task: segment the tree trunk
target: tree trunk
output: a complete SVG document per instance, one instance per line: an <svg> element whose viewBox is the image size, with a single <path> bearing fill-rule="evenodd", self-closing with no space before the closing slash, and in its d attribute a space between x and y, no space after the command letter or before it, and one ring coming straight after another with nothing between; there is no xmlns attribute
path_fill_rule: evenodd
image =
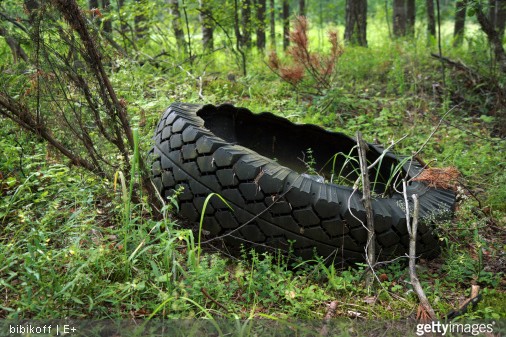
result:
<svg viewBox="0 0 506 337"><path fill-rule="evenodd" d="M39 7L39 2L36 0L25 0L24 2L25 6L28 11L32 11L38 9ZM91 1L90 2L91 4Z"/></svg>
<svg viewBox="0 0 506 337"><path fill-rule="evenodd" d="M400 37L406 35L406 0L394 0L393 7L393 32L395 37Z"/></svg>
<svg viewBox="0 0 506 337"><path fill-rule="evenodd" d="M126 0L118 0L118 6L120 23L120 27L122 35L128 30L128 25L125 20L124 17L122 9L124 4L124 1Z"/></svg>
<svg viewBox="0 0 506 337"><path fill-rule="evenodd" d="M283 49L285 50L288 48L289 44L289 10L290 12L289 5L289 1L287 0L283 0L283 8L282 12L283 26Z"/></svg>
<svg viewBox="0 0 506 337"><path fill-rule="evenodd" d="M266 0L258 0L258 3L256 9L257 18L256 43L257 47L261 50L265 49L266 42L265 27L265 18Z"/></svg>
<svg viewBox="0 0 506 337"><path fill-rule="evenodd" d="M356 44L362 46L367 46L366 30L367 20L367 0L346 0L346 17L345 36L345 40L353 44Z"/></svg>
<svg viewBox="0 0 506 337"><path fill-rule="evenodd" d="M98 0L89 0L89 7L90 11L92 9L98 8L99 7Z"/></svg>
<svg viewBox="0 0 506 337"><path fill-rule="evenodd" d="M416 7L415 0L407 0L406 11L406 33L413 37L415 32Z"/></svg>
<svg viewBox="0 0 506 337"><path fill-rule="evenodd" d="M241 57L241 59L243 74L245 77L247 74L247 70L246 55L244 51L242 50L241 45L242 38L241 36L239 20L239 9L238 0L234 0L234 27L236 38L236 49L239 54Z"/></svg>
<svg viewBox="0 0 506 337"><path fill-rule="evenodd" d="M506 22L506 0L497 0L496 3L497 8L496 17L496 28L498 32L499 36L499 39L502 41L504 37Z"/></svg>
<svg viewBox="0 0 506 337"><path fill-rule="evenodd" d="M242 0L242 46L249 48L251 45L251 0Z"/></svg>
<svg viewBox="0 0 506 337"><path fill-rule="evenodd" d="M178 49L183 51L187 55L187 50L184 32L181 25L181 16L180 14L178 0L169 0L169 11L172 17L172 27L176 38Z"/></svg>
<svg viewBox="0 0 506 337"><path fill-rule="evenodd" d="M145 35L146 31L146 18L144 14L145 0L136 0L136 9L137 13L134 17L134 27L136 36L138 39L142 39Z"/></svg>
<svg viewBox="0 0 506 337"><path fill-rule="evenodd" d="M103 30L108 33L112 33L112 21L109 19L107 19L103 21ZM110 0L102 0L102 5L104 12L110 12Z"/></svg>
<svg viewBox="0 0 506 337"><path fill-rule="evenodd" d="M476 16L481 27L487 36L489 42L493 47L496 60L502 72L506 74L506 54L502 44L502 42L499 38L499 35L490 21L483 11L481 6L478 4L476 11Z"/></svg>
<svg viewBox="0 0 506 337"><path fill-rule="evenodd" d="M431 38L435 37L436 33L435 15L434 6L434 0L426 0L427 16L427 31L430 38Z"/></svg>
<svg viewBox="0 0 506 337"><path fill-rule="evenodd" d="M26 63L29 60L27 54L26 54L18 41L12 37L8 35L8 33L6 29L0 26L0 36L2 36L5 38L6 42L11 50L13 57L13 63L17 63L18 59L23 59Z"/></svg>
<svg viewBox="0 0 506 337"><path fill-rule="evenodd" d="M465 0L461 1L457 1L456 4L455 20L454 31L454 37L453 46L455 47L461 45L463 40L465 27L466 13L467 2L468 1Z"/></svg>
<svg viewBox="0 0 506 337"><path fill-rule="evenodd" d="M496 0L491 0L487 1L489 2L488 14L489 20L493 27L495 28L496 26Z"/></svg>
<svg viewBox="0 0 506 337"><path fill-rule="evenodd" d="M270 0L270 41L271 47L275 47L276 43L275 42L276 38L275 37L275 12L276 14L275 5L275 0Z"/></svg>
<svg viewBox="0 0 506 337"><path fill-rule="evenodd" d="M211 10L209 6L208 0L199 0L200 13L199 17L202 28L202 41L204 50L211 50L214 48L213 35L213 31L214 29L211 18Z"/></svg>
<svg viewBox="0 0 506 337"><path fill-rule="evenodd" d="M305 0L299 0L299 15L302 16L306 16L306 5Z"/></svg>

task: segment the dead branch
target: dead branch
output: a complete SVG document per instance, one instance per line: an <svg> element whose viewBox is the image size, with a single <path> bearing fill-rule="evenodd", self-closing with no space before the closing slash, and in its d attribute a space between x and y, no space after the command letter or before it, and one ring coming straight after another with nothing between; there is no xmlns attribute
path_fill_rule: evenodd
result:
<svg viewBox="0 0 506 337"><path fill-rule="evenodd" d="M220 303L212 297L209 294L206 290L205 288L201 287L201 291L204 295L204 296L210 300L215 304L223 309L227 312L229 312L229 309L227 307Z"/></svg>
<svg viewBox="0 0 506 337"><path fill-rule="evenodd" d="M367 262L371 271L376 258L375 253L375 240L374 217L372 207L370 183L366 154L368 147L364 141L360 132L358 131L356 136L358 145L359 158L363 193L362 202L366 210L366 218L368 234L368 238L366 246L367 254ZM371 275L367 279L367 285L371 286L373 279Z"/></svg>
<svg viewBox="0 0 506 337"><path fill-rule="evenodd" d="M431 56L438 59L452 67L456 69L464 72L470 76L473 80L474 81L480 81L481 83L481 75L480 75L473 70L466 66L466 65L459 61L455 61L443 56L441 56L437 54L431 53Z"/></svg>
<svg viewBox="0 0 506 337"><path fill-rule="evenodd" d="M459 307L457 310L453 310L448 313L445 318L447 320L453 319L469 311L469 307L474 308L481 299L481 295L479 293L480 289L480 285L472 285L471 288L471 293L470 297L463 302Z"/></svg>
<svg viewBox="0 0 506 337"><path fill-rule="evenodd" d="M328 329L328 324L330 321L334 316L337 308L338 302L336 299L329 304L327 312L325 316L323 324L321 329L320 330L320 335L323 336L327 336L329 332Z"/></svg>
<svg viewBox="0 0 506 337"><path fill-rule="evenodd" d="M13 59L14 63L18 63L17 62L20 58L24 60L26 62L28 61L28 57L27 55L21 46L20 42L15 39L11 36L10 36L5 28L1 27L0 28L0 36L2 36L5 38L6 42L11 50L13 57Z"/></svg>
<svg viewBox="0 0 506 337"><path fill-rule="evenodd" d="M82 167L101 176L105 174L91 163L69 149L62 143L55 138L50 130L43 125L39 124L36 122L26 106L17 103L5 95L0 94L0 114L10 119L25 129L33 133L50 144L70 160L72 164Z"/></svg>
<svg viewBox="0 0 506 337"><path fill-rule="evenodd" d="M413 193L412 197L414 204L413 219L411 227L410 224L410 214L408 206L406 202L406 221L410 238L409 245L409 269L411 284L419 299L421 305L425 314L432 320L436 320L436 315L431 305L426 296L417 276L416 267L416 240L418 224L419 210L419 201L417 195ZM405 200L407 200L407 192L404 179L404 191Z"/></svg>

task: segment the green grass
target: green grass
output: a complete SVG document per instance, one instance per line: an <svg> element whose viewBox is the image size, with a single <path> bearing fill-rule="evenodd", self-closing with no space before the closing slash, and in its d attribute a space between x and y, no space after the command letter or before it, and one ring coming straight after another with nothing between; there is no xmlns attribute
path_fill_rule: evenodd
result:
<svg viewBox="0 0 506 337"><path fill-rule="evenodd" d="M115 182L103 180L68 165L65 160L53 157L44 144L21 134L16 127L2 119L0 126L0 174L0 245L0 283L2 290L0 317L19 318L190 318L194 317L231 318L282 318L323 319L330 301L338 299L337 317L348 317L350 311L360 312L367 319L400 319L414 315L418 303L408 282L409 275L404 264L397 262L378 268L377 273L387 277L372 294L366 290L363 266L340 270L337 266L325 266L320 260L295 262L280 254L261 254L245 249L239 258L229 258L201 244L201 229L193 231L173 215L178 204L169 199L157 221L144 195L137 203L132 202L133 182L115 192ZM268 70L261 55L249 54L248 76L241 78L238 65L230 62L230 51L221 51L195 61L191 75L173 66L181 60L167 58L162 67L121 59L116 60L118 67L111 76L118 95L126 100L133 125L138 129L136 152L132 158L131 179L138 176L137 160L143 160L151 145L150 137L161 114L171 102L180 101L217 104L231 102L257 112L272 111L299 123L312 123L351 135L360 130L367 141L377 140L385 144L408 135L396 148L401 154L410 154L423 144L440 119L454 104L447 95L435 96L432 85L441 81L439 63L428 56L436 47L420 41L385 42L385 30L371 36L370 49L347 47L339 63L339 77L335 87L322 97L300 97ZM470 195L464 196L454 221L438 225L444 249L440 259L420 262L419 277L437 313L443 315L459 304L457 299L467 295L472 282L482 285L483 300L469 318L505 318L503 269L506 220L504 141L490 136L491 123L468 110L481 104L481 99L461 87L461 79L447 70L448 87L465 92L471 103L454 110L423 150L423 158L437 166L456 166L462 173L464 182L480 200L481 205ZM480 59L465 47L448 53L478 67L485 63L487 55ZM199 84L193 77L202 76L203 101L198 94ZM470 43L483 43L479 35L470 38ZM149 44L147 52L158 53L156 45ZM229 80L227 74L235 74L236 81Z"/></svg>

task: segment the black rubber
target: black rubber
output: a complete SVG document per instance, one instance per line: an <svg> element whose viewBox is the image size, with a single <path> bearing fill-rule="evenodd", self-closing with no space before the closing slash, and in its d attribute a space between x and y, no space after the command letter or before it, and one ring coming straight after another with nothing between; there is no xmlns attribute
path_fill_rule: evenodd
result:
<svg viewBox="0 0 506 337"><path fill-rule="evenodd" d="M204 228L212 238L222 238L227 245L237 247L243 244L261 249L281 249L310 260L316 255L331 258L335 263L364 261L364 249L367 237L365 214L360 192L356 192L350 187L322 182L324 177L328 180L332 172L340 172L352 181L356 178L356 170L344 163L341 155L334 165L329 159L339 152L356 155L355 140L341 133L333 133L313 125L297 125L270 113L254 114L245 109L226 104L220 106L177 103L171 105L160 120L154 139L152 171L154 183L163 197L170 197L179 187L184 188L179 195L180 213L194 224L198 224L205 199L211 193L218 193L230 203L232 211L217 197L213 197L205 210ZM406 254L409 240L406 225L403 197L385 183L400 159L389 152L383 158L380 168L371 172L371 180L376 182L373 192L389 194L387 198L373 198L373 206L376 235L376 251L380 260ZM417 255L427 258L436 257L440 250L438 238L433 229L433 222L437 219L451 217L455 202L454 192L427 187L423 182L411 182L408 188L408 195L418 194L420 202L420 218L424 220L419 226L417 240ZM305 174L306 167L302 159L309 148L316 166L321 178ZM400 171L403 176L414 176L422 170L418 163L407 161ZM371 163L384 151L381 147L369 143L367 158Z"/></svg>

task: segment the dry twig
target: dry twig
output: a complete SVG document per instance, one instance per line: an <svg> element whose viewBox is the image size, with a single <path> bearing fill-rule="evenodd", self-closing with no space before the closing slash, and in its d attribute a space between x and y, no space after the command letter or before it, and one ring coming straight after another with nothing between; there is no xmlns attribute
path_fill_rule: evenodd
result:
<svg viewBox="0 0 506 337"><path fill-rule="evenodd" d="M366 218L368 234L368 238L366 246L366 250L367 262L371 272L366 281L369 288L373 281L372 272L376 257L375 250L375 240L374 219L372 207L371 194L369 175L369 170L368 170L366 154L368 147L364 141L360 132L357 132L356 138L357 138L359 156L361 176L362 181L363 193L362 201L366 210Z"/></svg>
<svg viewBox="0 0 506 337"><path fill-rule="evenodd" d="M328 324L329 322L334 316L337 308L338 302L336 299L329 304L327 312L324 319L324 322L321 329L320 330L320 335L323 336L327 336L329 332L328 329Z"/></svg>
<svg viewBox="0 0 506 337"><path fill-rule="evenodd" d="M410 238L409 245L409 269L411 284L420 301L421 307L419 310L419 317L426 317L432 320L436 320L436 315L431 305L426 296L417 276L416 267L416 240L418 224L419 210L420 206L417 194L413 194L412 197L414 203L413 220L412 225L410 225L410 214L408 205L406 201L406 221ZM407 193L405 181L403 181L404 187L404 197L407 202Z"/></svg>

